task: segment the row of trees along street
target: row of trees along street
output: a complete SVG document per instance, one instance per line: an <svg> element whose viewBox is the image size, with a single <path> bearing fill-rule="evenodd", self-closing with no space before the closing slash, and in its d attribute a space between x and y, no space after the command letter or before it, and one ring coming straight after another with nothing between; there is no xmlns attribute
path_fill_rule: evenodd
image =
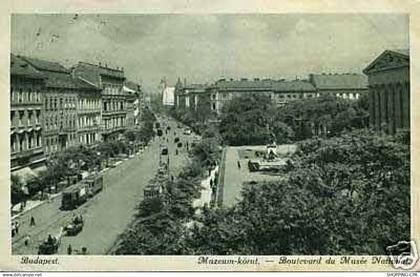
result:
<svg viewBox="0 0 420 277"><path fill-rule="evenodd" d="M164 185L165 187L163 194L158 197L145 199L140 202L135 220L130 228L120 236L120 243L114 254L121 255L179 255L189 253L185 238L189 234L185 226L190 222L196 218L195 214L195 210L192 205L194 199L198 198L202 189L200 184L202 179L206 176L209 164L213 164L220 159L220 150L217 144L215 144L212 138L204 137L201 142L192 147L190 158L190 162L174 180L167 180Z"/></svg>
<svg viewBox="0 0 420 277"><path fill-rule="evenodd" d="M385 248L399 241L410 239L410 150L409 133L402 133L392 136L382 133L372 132L368 127L367 100L363 97L356 102L327 96L318 98L297 100L282 107L274 107L268 97L249 95L236 98L224 107L220 124L197 129L204 136L201 145L193 150L194 158L202 162L191 163L175 182L167 182L168 192L161 198L142 201L139 207L136 224L123 235L123 242L116 254L161 254L218 255L241 254L266 255L293 254L306 255L323 254L334 255L353 254L362 255L385 254ZM207 159L220 159L219 145L261 145L272 141L273 135L278 143L296 143L299 148L283 171L285 177L275 181L255 183L244 186L242 200L234 207L212 209L206 206L200 216L194 215L191 202L199 193L199 180ZM171 114L181 120L192 116L172 111ZM186 227L184 223L194 218L193 227Z"/></svg>
<svg viewBox="0 0 420 277"><path fill-rule="evenodd" d="M70 147L61 152L57 153L48 159L47 164L47 169L34 178L28 185L28 190L29 194L25 194L22 189L22 180L16 175L11 174L11 201L13 205L34 197L37 193L41 193L41 199L44 192L51 192L50 188L55 186L62 181L67 181L67 185L70 183L68 179L72 176L76 176L83 171L99 171L105 167L109 167L109 160L117 157L122 154L127 155L138 151L140 145L147 145L154 136L153 124L156 120L155 115L146 108L142 114L141 126L127 130L124 134L123 139L119 140L100 143L92 147L88 147L84 145Z"/></svg>

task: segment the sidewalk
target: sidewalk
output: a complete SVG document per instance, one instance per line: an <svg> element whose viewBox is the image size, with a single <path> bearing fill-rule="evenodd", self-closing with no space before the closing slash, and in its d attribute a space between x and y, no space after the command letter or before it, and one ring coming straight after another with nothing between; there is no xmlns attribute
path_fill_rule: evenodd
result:
<svg viewBox="0 0 420 277"><path fill-rule="evenodd" d="M23 204L21 203L18 204L13 207L13 211L17 211L17 214L13 215L11 218L12 221L17 219L21 216L34 209L56 198L62 194L62 192L61 192L54 194L50 194L49 198L44 200L29 200L26 202L26 206L23 211L20 212L20 206ZM98 173L104 173L110 169L107 167L103 169ZM140 156L143 152L142 150L141 152L136 155ZM116 164L120 164L123 162L121 161Z"/></svg>
<svg viewBox="0 0 420 277"><path fill-rule="evenodd" d="M54 199L61 195L61 192L54 194L49 194L49 195L48 199L42 200L29 200L26 202L26 206L23 211L19 212L11 217L12 221L19 218L21 216L32 210L45 203L49 202ZM23 204L21 202L13 207L13 210L20 210L20 206Z"/></svg>
<svg viewBox="0 0 420 277"><path fill-rule="evenodd" d="M216 175L216 172L218 172L219 166L217 166L211 171L210 175L201 181L201 188L202 186L201 194L200 198L194 200L192 206L195 208L202 207L206 204L209 205L211 201L212 195L212 191L210 185L210 181L212 178L214 182L214 180ZM200 214L201 210L202 209L197 209L195 214Z"/></svg>

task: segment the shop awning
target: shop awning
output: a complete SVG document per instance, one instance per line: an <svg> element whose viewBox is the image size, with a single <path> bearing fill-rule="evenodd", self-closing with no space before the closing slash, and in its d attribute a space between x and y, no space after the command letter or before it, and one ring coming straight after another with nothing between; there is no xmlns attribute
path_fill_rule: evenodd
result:
<svg viewBox="0 0 420 277"><path fill-rule="evenodd" d="M23 185L25 185L34 180L37 176L37 174L29 167L25 167L11 173L11 174L16 176L19 178Z"/></svg>

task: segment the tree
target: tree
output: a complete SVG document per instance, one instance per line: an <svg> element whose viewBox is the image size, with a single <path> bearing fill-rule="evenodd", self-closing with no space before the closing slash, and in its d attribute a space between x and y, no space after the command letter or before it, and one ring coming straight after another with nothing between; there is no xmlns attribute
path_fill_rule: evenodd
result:
<svg viewBox="0 0 420 277"><path fill-rule="evenodd" d="M205 212L187 239L188 247L196 254L222 255L231 254L276 255L372 255L385 254L385 248L401 240L410 240L410 146L400 142L398 138L376 134L366 130L349 132L329 139L316 138L301 143L298 151L293 157L285 178L280 180L246 185L243 191L242 199L237 206L228 209L210 210Z"/></svg>
<svg viewBox="0 0 420 277"><path fill-rule="evenodd" d="M272 115L275 109L269 97L264 95L244 95L233 99L223 108L219 128L220 133L225 143L232 145L256 145L269 143L271 139L271 135L269 129L269 125L272 121Z"/></svg>

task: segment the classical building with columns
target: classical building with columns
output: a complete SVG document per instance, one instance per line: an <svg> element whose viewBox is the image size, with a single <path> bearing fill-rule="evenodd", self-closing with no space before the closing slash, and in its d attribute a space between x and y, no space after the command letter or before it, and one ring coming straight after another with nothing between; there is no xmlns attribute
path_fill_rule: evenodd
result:
<svg viewBox="0 0 420 277"><path fill-rule="evenodd" d="M393 134L402 129L410 130L410 76L409 53L409 49L400 49L398 50L386 50L375 59L363 72L368 76L369 90L370 124L376 130L381 130Z"/></svg>

